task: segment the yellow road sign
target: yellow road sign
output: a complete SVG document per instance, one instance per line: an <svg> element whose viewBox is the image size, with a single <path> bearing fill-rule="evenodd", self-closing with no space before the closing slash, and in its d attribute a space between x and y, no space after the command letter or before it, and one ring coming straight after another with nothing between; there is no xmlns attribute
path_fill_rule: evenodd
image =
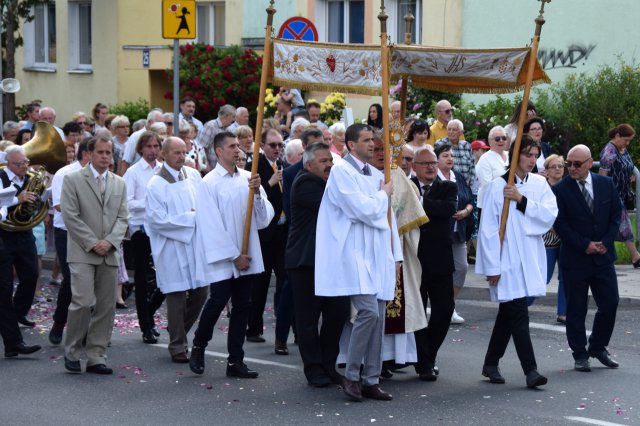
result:
<svg viewBox="0 0 640 426"><path fill-rule="evenodd" d="M162 5L162 37L166 39L192 39L196 38L196 4L195 0L163 0Z"/></svg>

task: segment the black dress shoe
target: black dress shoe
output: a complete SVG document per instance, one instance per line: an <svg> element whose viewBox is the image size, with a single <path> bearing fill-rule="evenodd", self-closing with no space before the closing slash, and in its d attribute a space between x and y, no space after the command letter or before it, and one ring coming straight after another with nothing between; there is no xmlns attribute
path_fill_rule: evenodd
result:
<svg viewBox="0 0 640 426"><path fill-rule="evenodd" d="M157 338L156 337L151 330L150 330L143 332L142 338L144 343L149 344L154 344L158 342Z"/></svg>
<svg viewBox="0 0 640 426"><path fill-rule="evenodd" d="M105 365L106 364L94 364L96 365L87 366L86 368L86 372L88 373L92 373L102 375L109 375L113 374L113 370Z"/></svg>
<svg viewBox="0 0 640 426"><path fill-rule="evenodd" d="M35 327L35 322L31 321L26 318L26 316L24 316L17 319L18 323L31 328Z"/></svg>
<svg viewBox="0 0 640 426"><path fill-rule="evenodd" d="M343 376L334 369L330 371L329 370L325 370L327 375L330 379L333 384L337 385L341 385L343 384L344 376Z"/></svg>
<svg viewBox="0 0 640 426"><path fill-rule="evenodd" d="M489 378L490 383L499 384L505 384L505 379L501 374L498 366L493 366L483 365L482 372L482 376Z"/></svg>
<svg viewBox="0 0 640 426"><path fill-rule="evenodd" d="M577 371L584 372L590 372L591 370L590 363L589 359L579 359L575 361L574 369Z"/></svg>
<svg viewBox="0 0 640 426"><path fill-rule="evenodd" d="M116 309L128 309L128 306L126 304L122 303L120 303L116 302Z"/></svg>
<svg viewBox="0 0 640 426"><path fill-rule="evenodd" d="M607 367L612 368L617 368L619 367L619 363L610 357L608 351L604 350L603 351L597 352L589 352L589 356L598 359L601 363Z"/></svg>
<svg viewBox="0 0 640 426"><path fill-rule="evenodd" d="M419 379L423 381L425 381L432 382L437 380L438 376L439 375L435 372L433 367L427 367L423 372L419 373Z"/></svg>
<svg viewBox="0 0 640 426"><path fill-rule="evenodd" d="M192 372L200 375L204 373L205 369L204 348L196 346L193 346L189 362L189 366Z"/></svg>
<svg viewBox="0 0 640 426"><path fill-rule="evenodd" d="M365 386L367 385L361 387L361 395L366 398L378 400L389 401L393 399L392 395L384 391L377 385Z"/></svg>
<svg viewBox="0 0 640 426"><path fill-rule="evenodd" d="M49 338L50 343L54 345L58 345L62 342L64 327L64 325L62 325L54 323L51 330L50 329Z"/></svg>
<svg viewBox="0 0 640 426"><path fill-rule="evenodd" d="M355 402L362 402L363 398L361 390L361 385L359 381L354 381L350 380L345 377L342 385L344 394L351 400Z"/></svg>
<svg viewBox="0 0 640 426"><path fill-rule="evenodd" d="M227 377L248 378L257 378L259 374L258 372L250 369L242 362L235 363L227 363L226 375Z"/></svg>
<svg viewBox="0 0 640 426"><path fill-rule="evenodd" d="M266 341L262 336L258 335L247 335L246 337L246 341L251 342L258 343L262 343Z"/></svg>
<svg viewBox="0 0 640 426"><path fill-rule="evenodd" d="M548 380L548 379L540 374L535 369L531 371L526 375L526 381L527 387L531 389L547 384Z"/></svg>
<svg viewBox="0 0 640 426"><path fill-rule="evenodd" d="M314 377L309 380L308 381L309 386L315 387L318 388L326 387L332 384L332 382L330 378L326 376L322 375L324 376L318 376Z"/></svg>
<svg viewBox="0 0 640 426"><path fill-rule="evenodd" d="M275 346L275 350L274 348L275 354L282 355L288 355L289 353L288 348L286 344L279 341L276 341Z"/></svg>
<svg viewBox="0 0 640 426"><path fill-rule="evenodd" d="M65 356L64 359L65 363L64 365L66 370L73 373L80 373L81 371L81 365L79 360L74 361L70 360Z"/></svg>
<svg viewBox="0 0 640 426"><path fill-rule="evenodd" d="M393 373L388 367L383 364L380 374L380 377L386 379L390 379L393 377Z"/></svg>
<svg viewBox="0 0 640 426"><path fill-rule="evenodd" d="M19 355L26 355L31 354L41 349L41 345L36 345L28 346L23 342L10 349L5 349L5 357L10 358L15 357Z"/></svg>
<svg viewBox="0 0 640 426"><path fill-rule="evenodd" d="M156 327L155 326L150 329L150 330L152 334L156 337L159 337L160 335L160 333Z"/></svg>

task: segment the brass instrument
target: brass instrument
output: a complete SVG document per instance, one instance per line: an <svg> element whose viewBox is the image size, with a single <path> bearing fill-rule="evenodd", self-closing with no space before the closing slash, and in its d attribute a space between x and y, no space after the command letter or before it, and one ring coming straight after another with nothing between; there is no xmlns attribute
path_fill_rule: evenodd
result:
<svg viewBox="0 0 640 426"><path fill-rule="evenodd" d="M32 229L46 217L49 207L47 201L41 199L49 184L50 177L47 173L53 174L66 164L66 151L64 143L57 131L52 125L46 122L37 122L34 127L35 131L32 139L23 145L26 157L34 167L28 172L29 178L25 191L34 193L37 197L36 201L29 203L22 203L12 209L4 222L0 223L0 228L7 231L14 232ZM1 171L5 166L0 166Z"/></svg>

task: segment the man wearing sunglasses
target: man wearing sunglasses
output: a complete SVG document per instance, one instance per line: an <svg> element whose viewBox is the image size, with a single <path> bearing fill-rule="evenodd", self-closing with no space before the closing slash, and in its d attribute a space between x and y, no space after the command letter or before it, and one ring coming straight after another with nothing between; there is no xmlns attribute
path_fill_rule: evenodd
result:
<svg viewBox="0 0 640 426"><path fill-rule="evenodd" d="M453 119L453 109L449 101L445 100L440 100L436 105L436 120L430 127L430 136L426 143L433 146L434 146L435 142L448 136L447 127L449 121ZM459 139L461 140L465 140L464 134L460 134Z"/></svg>
<svg viewBox="0 0 640 426"><path fill-rule="evenodd" d="M266 341L263 337L263 313L265 308L272 271L276 276L276 296L282 287L286 278L286 273L284 267L284 255L287 237L286 217L283 210L283 200L282 185L283 165L280 159L284 146L282 135L277 129L267 129L263 132L261 146L263 153L259 154L258 165L258 173L261 178L261 184L274 210L274 217L266 228L259 231L259 236L265 271L253 282L252 301L246 337L247 341L260 343ZM284 355L286 347L286 342L279 342L281 351ZM277 297L274 296L274 305L277 305ZM251 165L247 163L247 169L250 170Z"/></svg>
<svg viewBox="0 0 640 426"><path fill-rule="evenodd" d="M559 213L554 228L562 241L559 264L563 271L567 301L567 315L566 330L568 343L573 352L575 370L585 372L591 371L589 357L595 357L604 365L610 368L616 368L620 365L610 357L607 349L614 327L619 297L617 280L614 264L616 257L614 241L619 228L622 206L611 178L589 172L593 162L589 148L584 145L577 145L569 151L566 164L570 174L552 188L558 200ZM591 334L587 341L585 327L585 320L588 308L588 292L590 288L597 307Z"/></svg>

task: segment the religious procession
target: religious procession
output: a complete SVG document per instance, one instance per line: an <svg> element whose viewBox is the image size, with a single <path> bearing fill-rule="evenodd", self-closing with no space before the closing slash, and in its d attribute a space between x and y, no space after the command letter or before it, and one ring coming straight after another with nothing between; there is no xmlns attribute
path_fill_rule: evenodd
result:
<svg viewBox="0 0 640 426"><path fill-rule="evenodd" d="M108 352L119 351L114 335L120 313L131 309L136 332L144 345L166 347L169 361L186 374L202 377L222 374L210 361L212 339L222 330L226 344L224 376L237 379L263 378L245 354L245 345L270 344L272 354L291 357L298 351L303 366L298 373L310 388L337 388L349 402L398 400L380 382L411 373L422 382L441 382L450 372L439 369L440 349L451 336L452 325L466 324L458 300L470 272L482 276L496 314L483 356L472 369L489 384L511 384L535 391L550 383L544 362L538 362L536 336L530 327L530 313L554 276L559 279L555 318L573 358L568 368L584 374L596 369L593 360L610 370L621 367L609 350L619 302L615 241L626 246L632 270L640 267L632 226L634 163L627 148L636 134L631 124L612 124L595 173L594 154L586 144L576 143L562 155L545 140L546 122L530 99L532 86L552 82L539 60L538 51L547 0L541 0L531 44L525 47L474 49L425 47L411 42L412 15L408 15L405 43L389 44L384 0L379 14L380 44L330 43L287 39L273 35L274 1L268 3L256 125L249 124L252 112L244 105L220 104L216 118L203 122L196 118L199 99L189 95L174 99L175 113L154 108L136 122L98 102L89 114L78 112L59 129L54 108L37 101L26 105L24 121L3 121L0 206L0 326L5 358L37 359L43 348L24 331L40 329L52 347L61 349L57 369L75 375L86 373L104 376L119 374L109 362ZM437 100L431 123L408 112L407 94L411 87L450 93L521 93L507 125L490 125L486 139L466 140L464 127L449 99ZM321 121L321 103L303 96L305 91L329 91L381 98L369 106L365 121L347 116L329 126ZM504 377L501 370L511 339L523 377ZM42 285L43 256L50 247L56 253L48 286L55 288L52 299ZM267 315L275 315L274 340L267 338ZM178 31L189 31L187 7L183 8ZM597 313L589 325L589 298L596 302ZM274 97L275 112L269 117L266 96ZM387 96L392 86L398 88L399 101ZM273 292L273 312L267 301Z"/></svg>

